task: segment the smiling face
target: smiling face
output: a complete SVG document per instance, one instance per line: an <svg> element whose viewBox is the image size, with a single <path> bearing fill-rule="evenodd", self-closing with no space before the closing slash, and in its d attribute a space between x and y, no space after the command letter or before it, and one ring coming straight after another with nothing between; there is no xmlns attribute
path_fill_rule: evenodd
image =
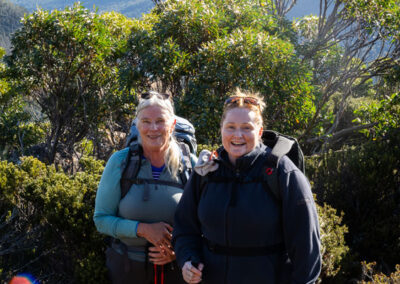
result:
<svg viewBox="0 0 400 284"><path fill-rule="evenodd" d="M168 112L159 106L155 105L144 108L141 110L138 116L138 121L137 125L141 140L142 147L145 152L162 152L167 150L169 141L175 126L175 120L170 116Z"/></svg>
<svg viewBox="0 0 400 284"><path fill-rule="evenodd" d="M235 164L236 159L252 151L259 142L262 134L262 127L258 121L256 112L248 108L244 108L240 107L231 109L227 112L221 126L222 142L223 145L228 154L230 160L232 164Z"/></svg>

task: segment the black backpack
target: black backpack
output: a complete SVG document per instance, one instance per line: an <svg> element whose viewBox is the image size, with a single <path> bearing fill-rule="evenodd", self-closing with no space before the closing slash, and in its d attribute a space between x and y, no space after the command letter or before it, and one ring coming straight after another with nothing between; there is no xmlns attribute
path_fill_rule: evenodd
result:
<svg viewBox="0 0 400 284"><path fill-rule="evenodd" d="M289 157L294 164L304 173L305 173L304 155L296 138L286 135L271 130L267 130L263 132L262 139L263 143L267 146L272 149L271 154L268 158L269 162L275 167L277 167L280 159L285 155Z"/></svg>
<svg viewBox="0 0 400 284"><path fill-rule="evenodd" d="M197 145L195 137L195 130L192 124L187 120L179 116L175 116L176 120L174 135L181 149L183 156L183 165L179 172L180 177L182 184L171 182L149 179L138 179L137 177L141 164L142 149L138 142L138 138L139 134L136 125L136 120L133 121L130 129L130 133L127 139L126 146L130 148L124 164L120 182L121 188L121 199L127 194L132 184L139 184L144 183L153 184L151 183L160 184L164 184L177 187L182 188L187 181L192 170L192 166L190 157L190 153L195 154L197 150ZM145 200L149 197L145 195L143 198Z"/></svg>
<svg viewBox="0 0 400 284"><path fill-rule="evenodd" d="M263 170L263 179L266 185L278 200L280 201L281 199L279 188L277 172L278 165L281 158L285 155L305 174L305 169L304 156L299 144L296 138L273 131L267 130L263 132L262 138L263 142L267 146L272 149L270 154L267 156Z"/></svg>

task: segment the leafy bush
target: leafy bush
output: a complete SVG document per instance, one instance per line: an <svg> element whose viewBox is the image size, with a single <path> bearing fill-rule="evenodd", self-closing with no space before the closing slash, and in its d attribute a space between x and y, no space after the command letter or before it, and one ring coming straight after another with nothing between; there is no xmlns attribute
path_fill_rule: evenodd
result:
<svg viewBox="0 0 400 284"><path fill-rule="evenodd" d="M394 130L383 137L378 138L358 147L345 147L339 151L327 153L320 157L316 156L307 160L307 172L314 185L314 189L320 202L325 202L345 213L343 218L344 222L349 228L349 233L346 237L346 243L350 246L353 255L358 255L360 260L377 261L382 267L386 267L385 273L392 271L399 260L400 250L400 152L400 134L398 130Z"/></svg>
<svg viewBox="0 0 400 284"><path fill-rule="evenodd" d="M48 166L31 157L24 157L19 166L5 161L0 161L0 212L3 212L1 217L0 238L1 247L0 260L0 279L7 280L17 273L26 272L32 273L41 283L105 283L104 248L103 237L97 233L92 220L96 189L103 169L102 162L87 158L82 159L81 162L85 168L85 172L79 172L73 176L69 176L58 170L53 166Z"/></svg>
<svg viewBox="0 0 400 284"><path fill-rule="evenodd" d="M337 275L341 268L341 264L343 259L349 251L348 247L345 243L345 235L348 231L348 227L342 224L343 212L338 217L336 209L326 204L321 206L317 204L317 209L319 217L321 238L322 248L321 246L322 262L322 268L320 277L320 281L332 278Z"/></svg>
<svg viewBox="0 0 400 284"><path fill-rule="evenodd" d="M313 100L313 87L309 84L311 72L301 62L294 49L292 31L288 24L269 13L270 1L260 6L258 1L241 0L237 1L206 1L188 0L180 1L170 0L158 6L134 25L127 47L127 52L120 68L125 85L139 92L144 89L157 86L161 90L171 92L174 96L177 113L193 121L201 143L217 143L219 126L224 101L229 93L237 87L260 92L268 103L264 116L270 127L281 131L292 132L304 127L315 111Z"/></svg>
<svg viewBox="0 0 400 284"><path fill-rule="evenodd" d="M396 271L390 274L389 276L375 270L376 264L376 262L368 263L364 261L360 264L362 264L363 276L363 280L357 283L362 284L393 284L400 283L400 265L396 265Z"/></svg>
<svg viewBox="0 0 400 284"><path fill-rule="evenodd" d="M11 87L26 98L35 101L41 114L49 123L49 130L45 133L46 139L47 162L53 163L57 153L65 153L72 157L74 144L91 135L97 134L97 130L108 123L112 125L114 118L125 115L129 110L125 105L131 103L131 98L121 93L119 89L117 61L131 24L129 20L120 14L110 13L99 15L90 11L77 2L71 7L67 7L63 10L48 11L39 9L31 14L27 14L22 20L22 27L14 33L12 40L13 48L10 55L5 56L6 69L5 75Z"/></svg>

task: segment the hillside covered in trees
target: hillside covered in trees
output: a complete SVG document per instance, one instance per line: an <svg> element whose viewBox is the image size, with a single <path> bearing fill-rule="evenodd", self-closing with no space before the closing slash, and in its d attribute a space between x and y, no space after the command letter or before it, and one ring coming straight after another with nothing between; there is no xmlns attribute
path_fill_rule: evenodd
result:
<svg viewBox="0 0 400 284"><path fill-rule="evenodd" d="M8 56L0 49L0 142L0 278L6 281L18 273L28 271L44 283L105 283L104 248L103 237L96 232L92 220L96 188L105 162L114 151L123 147L137 102L137 95L146 90L153 89L172 94L177 113L193 122L200 149L216 147L220 142L219 125L223 102L236 87L259 92L267 103L264 115L265 127L297 137L306 156L306 172L315 194L321 226L323 265L320 283L397 283L400 279L400 208L400 4L398 0L337 0L321 1L318 15L289 20L287 14L295 1L287 0L254 1L250 0L168 0L159 3L139 20L115 12L95 13L78 4L59 11L38 10L24 17L21 28L12 37L14 49Z"/></svg>
<svg viewBox="0 0 400 284"><path fill-rule="evenodd" d="M130 17L140 18L143 13L148 13L155 3L151 0L83 0L79 2L84 6L89 9L93 9L95 6L99 11L100 13L108 11L115 11L125 15L125 16ZM26 8L31 12L39 8L48 10L52 10L56 9L61 10L68 6L72 5L77 1L69 0L34 0L36 1L28 0L9 0L16 4Z"/></svg>
<svg viewBox="0 0 400 284"><path fill-rule="evenodd" d="M6 50L10 50L11 46L10 38L12 33L20 26L20 21L24 14L27 10L19 6L13 4L7 0L0 0L0 46L6 49Z"/></svg>

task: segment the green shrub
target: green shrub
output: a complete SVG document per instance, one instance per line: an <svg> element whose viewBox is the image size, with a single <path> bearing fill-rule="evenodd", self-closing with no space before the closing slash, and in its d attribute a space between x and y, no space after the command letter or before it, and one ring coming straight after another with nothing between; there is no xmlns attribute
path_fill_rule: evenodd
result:
<svg viewBox="0 0 400 284"><path fill-rule="evenodd" d="M126 53L120 67L123 85L138 91L156 86L173 94L177 113L193 122L199 142L210 144L219 142L219 125L224 102L228 94L238 87L259 92L268 103L264 117L270 127L283 132L293 132L306 126L315 111L313 88L311 84L311 70L300 61L295 49L295 34L290 23L270 14L271 2L267 1L261 5L256 1L184 0L186 1L166 1L134 24L126 49Z"/></svg>
<svg viewBox="0 0 400 284"><path fill-rule="evenodd" d="M345 147L339 151L327 153L320 157L316 156L307 159L307 173L313 183L314 190L320 203L325 202L345 213L343 220L350 230L346 237L346 242L350 247L353 255L357 255L359 260L376 261L386 269L386 273L392 271L399 260L400 250L400 139L400 131L393 131L384 137L357 147Z"/></svg>
<svg viewBox="0 0 400 284"><path fill-rule="evenodd" d="M380 272L377 272L375 268L376 266L376 262L368 263L364 261L360 264L362 265L363 275L363 280L356 283L363 284L368 284L372 283L377 284L393 284L400 283L400 265L396 265L396 270L388 276Z"/></svg>
<svg viewBox="0 0 400 284"><path fill-rule="evenodd" d="M320 281L332 278L337 275L341 268L341 264L343 259L349 251L348 247L345 243L345 235L348 231L348 227L342 224L343 212L339 216L334 208L326 204L320 207L317 203L317 209L319 217L321 238L322 270L321 269Z"/></svg>
<svg viewBox="0 0 400 284"><path fill-rule="evenodd" d="M5 212L1 217L3 226L0 227L1 243L0 266L1 270L0 279L6 280L18 273L30 271L41 283L106 283L104 259L104 245L103 238L96 230L92 220L96 190L103 168L102 162L87 158L81 160L86 171L70 176L52 166L48 166L31 157L24 157L19 166L5 161L0 161L0 212Z"/></svg>
<svg viewBox="0 0 400 284"><path fill-rule="evenodd" d="M199 153L203 150L207 150L212 151L217 150L220 146L218 144L210 145L202 144L198 144L197 151L197 155L199 155Z"/></svg>

